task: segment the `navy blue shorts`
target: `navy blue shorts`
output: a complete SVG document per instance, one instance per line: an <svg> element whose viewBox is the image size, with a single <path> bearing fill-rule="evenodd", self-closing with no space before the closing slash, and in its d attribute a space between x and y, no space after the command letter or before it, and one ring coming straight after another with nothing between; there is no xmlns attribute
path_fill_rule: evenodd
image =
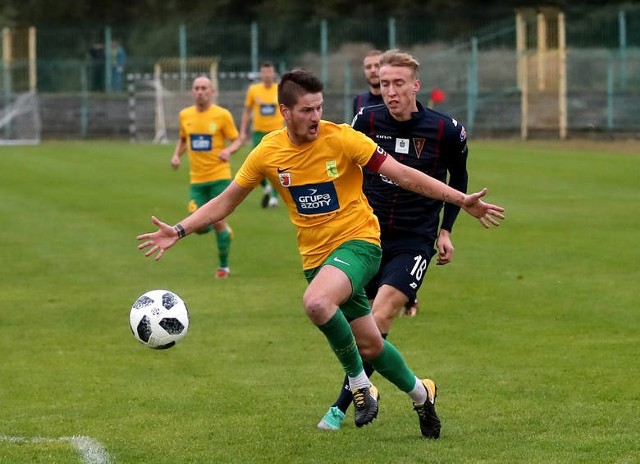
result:
<svg viewBox="0 0 640 464"><path fill-rule="evenodd" d="M378 289L381 285L386 284L391 286L397 289L406 295L410 302L414 300L426 274L431 259L436 253L436 249L418 250L410 250L396 251L385 253L383 248L381 264L378 272L365 287L365 292L370 300L374 299Z"/></svg>

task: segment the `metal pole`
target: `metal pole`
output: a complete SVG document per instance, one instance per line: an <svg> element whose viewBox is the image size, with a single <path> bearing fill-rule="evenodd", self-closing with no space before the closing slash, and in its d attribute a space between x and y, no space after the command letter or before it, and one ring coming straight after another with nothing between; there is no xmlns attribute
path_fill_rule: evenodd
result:
<svg viewBox="0 0 640 464"><path fill-rule="evenodd" d="M259 64L258 59L259 61L258 44L258 25L256 21L251 22L251 71L255 73L259 71Z"/></svg>
<svg viewBox="0 0 640 464"><path fill-rule="evenodd" d="M568 129L568 113L567 90L567 71L566 62L567 58L565 18L564 13L558 13L558 38L559 60L559 92L558 96L559 100L559 135L562 140L567 139Z"/></svg>
<svg viewBox="0 0 640 464"><path fill-rule="evenodd" d="M31 92L35 92L37 88L37 73L36 36L36 28L32 26L28 28L28 48L29 70L29 89Z"/></svg>
<svg viewBox="0 0 640 464"><path fill-rule="evenodd" d="M607 106L606 113L607 125L607 129L609 132L613 130L614 126L613 116L614 108L613 100L614 92L614 59L611 55L608 63L607 74Z"/></svg>
<svg viewBox="0 0 640 464"><path fill-rule="evenodd" d="M320 46L321 62L321 79L325 86L327 85L328 77L328 31L327 20L323 19L321 22L321 42Z"/></svg>
<svg viewBox="0 0 640 464"><path fill-rule="evenodd" d="M538 12L537 17L537 71L538 91L544 91L546 87L545 64L547 52L547 26L545 14L541 12Z"/></svg>
<svg viewBox="0 0 640 464"><path fill-rule="evenodd" d="M83 139L87 137L88 127L88 97L89 99L88 84L86 66L83 65L80 70L81 97L80 118L80 137Z"/></svg>
<svg viewBox="0 0 640 464"><path fill-rule="evenodd" d="M521 11L518 11L516 15L516 30L517 68L518 87L521 92L521 118L520 131L522 139L528 139L528 115L529 111L528 104L528 67L526 51L526 22Z"/></svg>
<svg viewBox="0 0 640 464"><path fill-rule="evenodd" d="M8 114L11 105L12 95L12 33L10 28L4 27L2 30L2 69L4 101L5 109L5 114ZM11 130L11 118L8 118L4 128L6 138L10 138Z"/></svg>
<svg viewBox="0 0 640 464"><path fill-rule="evenodd" d="M523 68L526 64L525 60L526 44L525 37L526 39L526 24L522 12L518 11L516 14L516 41L517 63L517 88L521 90L522 88L522 77L524 72Z"/></svg>
<svg viewBox="0 0 640 464"><path fill-rule="evenodd" d="M396 47L396 22L395 18L391 17L388 21L389 41L389 49L395 49Z"/></svg>
<svg viewBox="0 0 640 464"><path fill-rule="evenodd" d="M133 73L129 73L127 76L128 102L129 128L130 143L135 143L137 140L137 133L136 110L135 80L135 77Z"/></svg>
<svg viewBox="0 0 640 464"><path fill-rule="evenodd" d="M348 62L345 62L344 69L344 87L343 96L344 118L344 122L350 122L353 116L351 113L352 109L350 104L351 100L351 80L352 82L351 70Z"/></svg>
<svg viewBox="0 0 640 464"><path fill-rule="evenodd" d="M186 84L187 72L187 44L186 27L184 24L180 24L179 29L179 56L180 76L179 80L180 86L180 90L184 92L187 88Z"/></svg>
<svg viewBox="0 0 640 464"><path fill-rule="evenodd" d="M471 53L470 62L468 66L467 99L467 114L466 129L470 135L473 131L478 95L478 87L477 83L478 77L478 68L477 64L478 60L478 41L476 37L471 38Z"/></svg>
<svg viewBox="0 0 640 464"><path fill-rule="evenodd" d="M104 44L105 84L105 92L111 93L112 89L112 51L112 32L110 26L106 26L104 36Z"/></svg>
<svg viewBox="0 0 640 464"><path fill-rule="evenodd" d="M626 31L626 15L624 11L620 10L618 15L619 33L619 43L620 61L619 65L620 83L621 88L625 89L626 85L627 76L626 69L626 52L627 48Z"/></svg>

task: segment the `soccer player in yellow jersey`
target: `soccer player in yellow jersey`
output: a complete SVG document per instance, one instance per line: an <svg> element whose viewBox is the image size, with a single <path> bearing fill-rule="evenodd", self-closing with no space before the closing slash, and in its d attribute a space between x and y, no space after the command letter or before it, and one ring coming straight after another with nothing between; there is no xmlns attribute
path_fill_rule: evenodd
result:
<svg viewBox="0 0 640 464"><path fill-rule="evenodd" d="M180 127L180 135L171 160L171 165L175 170L180 167L182 155L187 152L189 156L190 176L190 189L188 211L192 213L222 192L230 183L232 178L230 157L241 145L239 134L231 114L228 110L212 103L214 91L211 81L206 77L202 76L194 79L191 92L195 104L182 110L179 115ZM232 232L226 221L222 219L212 224L216 235L219 258L219 266L216 274L217 278L227 278L230 272L229 254ZM203 233L211 231L211 224L198 230Z"/></svg>
<svg viewBox="0 0 640 464"><path fill-rule="evenodd" d="M257 146L266 134L283 127L284 121L279 109L277 84L275 80L275 70L272 62L266 61L261 64L260 71L260 78L261 82L250 85L246 93L245 106L241 120L240 137L244 144L246 140L249 123L253 119L253 147ZM267 180L263 179L261 183L264 193L261 205L264 208L278 206L278 193Z"/></svg>
<svg viewBox="0 0 640 464"><path fill-rule="evenodd" d="M432 380L419 378L408 368L398 350L380 335L363 288L377 271L381 257L379 224L362 191L362 166L366 166L406 189L460 206L487 227L504 218L504 208L481 201L487 189L468 195L460 192L433 178L398 162L368 137L345 124L336 124L322 120L323 83L309 71L297 69L283 75L279 88L279 105L287 127L269 134L249 155L228 188L220 195L174 226L165 223L154 217L150 218L159 230L137 236L142 243L137 247L157 260L181 238L229 215L265 177L278 188L296 230L303 269L309 283L302 300L308 318L322 331L348 377L353 396L356 426L360 427L374 420L378 412L378 392L364 373L362 359L369 361L379 373L409 395L418 414L422 435L429 438L440 434L440 422L435 409L436 387Z"/></svg>

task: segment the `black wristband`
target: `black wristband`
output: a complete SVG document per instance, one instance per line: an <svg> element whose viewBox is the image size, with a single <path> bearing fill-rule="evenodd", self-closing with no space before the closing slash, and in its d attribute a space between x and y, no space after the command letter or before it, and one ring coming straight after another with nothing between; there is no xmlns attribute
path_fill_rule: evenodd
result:
<svg viewBox="0 0 640 464"><path fill-rule="evenodd" d="M174 227L174 231L175 229L178 234L178 238L180 239L186 236L186 232L184 228L181 224L177 224Z"/></svg>

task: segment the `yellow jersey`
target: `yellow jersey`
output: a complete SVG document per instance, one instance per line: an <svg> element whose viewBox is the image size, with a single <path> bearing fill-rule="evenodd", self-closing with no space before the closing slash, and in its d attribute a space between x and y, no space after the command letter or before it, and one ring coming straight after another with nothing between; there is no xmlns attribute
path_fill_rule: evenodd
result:
<svg viewBox="0 0 640 464"><path fill-rule="evenodd" d="M288 210L290 219L296 228L298 245L304 270L312 269L322 264L331 252L346 241L357 239L380 245L380 230L378 222L362 190L363 176L361 166L367 165L378 145L363 134L354 130L347 124L338 124L321 120L318 139L298 147L291 143L285 128L266 135L258 146L253 149L235 176L235 181L244 188L256 188L265 176L278 191Z"/></svg>
<svg viewBox="0 0 640 464"><path fill-rule="evenodd" d="M230 163L220 160L218 156L221 150L225 148L227 140L235 140L239 134L231 113L226 109L216 105L211 105L206 111L200 112L195 105L184 109L179 113L180 131L180 137L186 140L190 166L190 183L195 184L232 178Z"/></svg>
<svg viewBox="0 0 640 464"><path fill-rule="evenodd" d="M284 127L284 120L279 110L278 99L278 91L277 84L273 83L270 87L267 87L261 82L249 86L245 100L245 107L252 107L253 130L266 133Z"/></svg>

